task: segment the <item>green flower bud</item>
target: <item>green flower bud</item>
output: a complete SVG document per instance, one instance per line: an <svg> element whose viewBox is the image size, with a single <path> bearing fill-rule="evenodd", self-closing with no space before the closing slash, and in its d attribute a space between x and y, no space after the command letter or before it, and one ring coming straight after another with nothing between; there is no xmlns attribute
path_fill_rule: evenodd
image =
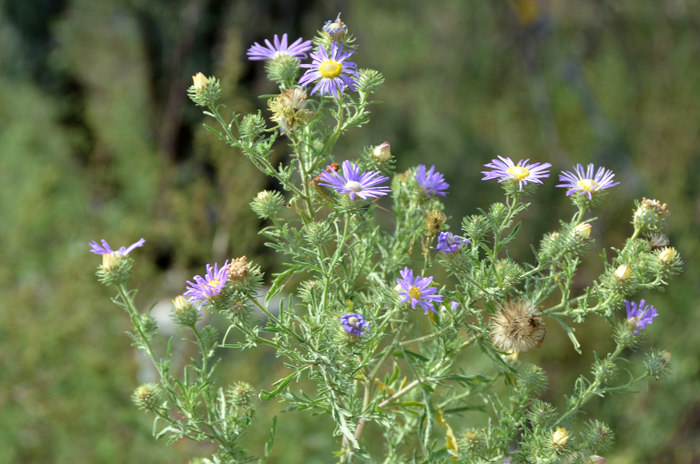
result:
<svg viewBox="0 0 700 464"><path fill-rule="evenodd" d="M254 388L249 384L245 382L238 382L228 388L228 398L230 403L234 406L238 408L248 409L251 405L253 396L255 392Z"/></svg>
<svg viewBox="0 0 700 464"><path fill-rule="evenodd" d="M381 86L384 82L384 78L382 74L376 70L368 69L362 69L358 72L359 78L357 84L357 91L370 94L377 92Z"/></svg>
<svg viewBox="0 0 700 464"><path fill-rule="evenodd" d="M617 366L612 360L606 359L598 359L594 364L592 372L596 378L605 384L608 384L614 380L617 376Z"/></svg>
<svg viewBox="0 0 700 464"><path fill-rule="evenodd" d="M257 114L251 114L244 116L239 126L240 135L245 141L252 142L265 130L266 125L262 116L259 111Z"/></svg>
<svg viewBox="0 0 700 464"><path fill-rule="evenodd" d="M161 401L161 391L159 386L153 382L139 386L134 392L132 396L132 401L136 404L139 409L154 410L158 407Z"/></svg>
<svg viewBox="0 0 700 464"><path fill-rule="evenodd" d="M548 379L543 369L538 366L530 364L525 366L518 375L517 390L525 396L525 397L532 398L539 396L547 389Z"/></svg>
<svg viewBox="0 0 700 464"><path fill-rule="evenodd" d="M171 313L171 317L176 324L185 327L193 327L199 319L201 315L197 309L184 296L180 295L173 300L174 307Z"/></svg>
<svg viewBox="0 0 700 464"><path fill-rule="evenodd" d="M193 76L193 85L188 90L188 95L195 104L206 107L214 105L221 95L220 85L217 79L213 77L206 78L201 72Z"/></svg>
<svg viewBox="0 0 700 464"><path fill-rule="evenodd" d="M285 204L283 196L278 191L265 191L258 192L256 199L250 204L254 212L261 218L265 219L275 217L283 208Z"/></svg>
<svg viewBox="0 0 700 464"><path fill-rule="evenodd" d="M556 419L556 410L552 404L538 400L533 400L528 411L527 416L528 420L532 423L533 427L538 428L544 428L551 427Z"/></svg>
<svg viewBox="0 0 700 464"><path fill-rule="evenodd" d="M645 361L645 365L649 373L658 380L666 380L670 374L671 362L671 353L667 351L662 351L654 350L647 355L647 360Z"/></svg>
<svg viewBox="0 0 700 464"><path fill-rule="evenodd" d="M596 452L606 450L612 446L614 439L614 433L605 423L595 420L587 422L584 428L583 435L586 445L587 450L591 452Z"/></svg>
<svg viewBox="0 0 700 464"><path fill-rule="evenodd" d="M657 231L663 225L664 217L669 215L666 203L662 204L657 200L652 200L643 198L642 202L637 202L637 208L634 213L632 222L636 230L643 233L647 233Z"/></svg>
<svg viewBox="0 0 700 464"><path fill-rule="evenodd" d="M463 219L462 229L467 236L473 243L477 243L481 241L491 229L491 226L488 222L485 217L478 215L473 215Z"/></svg>

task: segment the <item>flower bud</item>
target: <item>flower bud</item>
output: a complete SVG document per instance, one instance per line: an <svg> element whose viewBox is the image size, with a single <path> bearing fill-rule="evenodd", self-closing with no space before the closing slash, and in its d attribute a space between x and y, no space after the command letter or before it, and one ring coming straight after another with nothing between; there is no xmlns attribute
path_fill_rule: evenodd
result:
<svg viewBox="0 0 700 464"><path fill-rule="evenodd" d="M262 116L259 112L257 113L244 116L240 124L239 129L240 134L243 139L251 142L257 138L265 129L266 125Z"/></svg>
<svg viewBox="0 0 700 464"><path fill-rule="evenodd" d="M385 142L373 148L371 156L378 164L383 164L390 159L391 155L389 142Z"/></svg>
<svg viewBox="0 0 700 464"><path fill-rule="evenodd" d="M552 444L557 448L564 448L568 444L569 436L565 428L558 427L552 436Z"/></svg>
<svg viewBox="0 0 700 464"><path fill-rule="evenodd" d="M665 350L661 351L654 350L647 355L647 360L645 361L645 365L649 373L658 380L664 380L670 375L671 359L671 353Z"/></svg>
<svg viewBox="0 0 700 464"><path fill-rule="evenodd" d="M284 53L266 61L265 65L265 69L270 80L279 84L284 88L292 87L297 81L301 70L301 64L300 60L288 54Z"/></svg>
<svg viewBox="0 0 700 464"><path fill-rule="evenodd" d="M132 400L137 406L140 409L154 410L160 402L160 387L154 383L150 383L139 386L134 392L132 396Z"/></svg>
<svg viewBox="0 0 700 464"><path fill-rule="evenodd" d="M642 203L637 203L638 207L633 216L633 224L637 230L644 233L658 230L662 224L664 217L669 215L666 204L661 204L658 200L654 200L643 198Z"/></svg>
<svg viewBox="0 0 700 464"><path fill-rule="evenodd" d="M616 279L622 282L629 280L631 276L631 268L628 266L624 265L620 265L613 274Z"/></svg>
<svg viewBox="0 0 700 464"><path fill-rule="evenodd" d="M196 92L200 93L204 92L209 85L209 81L203 73L199 72L193 77L193 86Z"/></svg>
<svg viewBox="0 0 700 464"><path fill-rule="evenodd" d="M103 254L102 257L103 258L102 267L105 272L113 272L117 270L121 266L121 262L120 257L117 253L113 252L114 253Z"/></svg>
<svg viewBox="0 0 700 464"><path fill-rule="evenodd" d="M595 363L593 367L593 373L597 379L606 384L612 382L616 378L617 374L617 366L612 360L608 359L598 359Z"/></svg>
<svg viewBox="0 0 700 464"><path fill-rule="evenodd" d="M378 71L371 69L361 69L358 73L359 77L357 81L357 91L367 93L369 94L377 92L385 80L382 74Z"/></svg>
<svg viewBox="0 0 700 464"><path fill-rule="evenodd" d="M217 79L213 77L207 78L201 72L193 76L193 84L188 90L188 95L193 102L199 106L211 106L220 98L221 92L219 83Z"/></svg>
<svg viewBox="0 0 700 464"><path fill-rule="evenodd" d="M674 263L676 255L676 251L674 247L665 247L658 256L659 261L666 266Z"/></svg>
<svg viewBox="0 0 700 464"><path fill-rule="evenodd" d="M591 227L590 223L585 222L578 225L573 229L573 233L578 236L581 237L585 238L589 238L590 236L592 225Z"/></svg>
<svg viewBox="0 0 700 464"><path fill-rule="evenodd" d="M604 464L608 461L606 459L600 456L596 455L593 455L589 457L588 464Z"/></svg>
<svg viewBox="0 0 700 464"><path fill-rule="evenodd" d="M276 191L260 191L255 200L251 203L251 207L258 216L264 219L270 218L276 216L283 208L285 203L284 199L280 193Z"/></svg>
<svg viewBox="0 0 700 464"><path fill-rule="evenodd" d="M239 408L249 408L252 403L252 397L255 391L253 387L249 384L245 382L238 382L228 389L228 394L230 403Z"/></svg>
<svg viewBox="0 0 700 464"><path fill-rule="evenodd" d="M615 437L613 432L607 424L596 420L591 420L586 423L583 431L583 435L588 449L593 452L609 449L612 445Z"/></svg>
<svg viewBox="0 0 700 464"><path fill-rule="evenodd" d="M171 317L174 321L177 324L184 327L193 327L201 316L199 312L190 301L183 296L181 294L173 300L174 307L171 313Z"/></svg>
<svg viewBox="0 0 700 464"><path fill-rule="evenodd" d="M117 285L121 283L125 283L130 277L133 261L129 256L122 255L118 252L114 252L110 253L102 254L102 265L98 267L97 275L100 282L106 285Z"/></svg>

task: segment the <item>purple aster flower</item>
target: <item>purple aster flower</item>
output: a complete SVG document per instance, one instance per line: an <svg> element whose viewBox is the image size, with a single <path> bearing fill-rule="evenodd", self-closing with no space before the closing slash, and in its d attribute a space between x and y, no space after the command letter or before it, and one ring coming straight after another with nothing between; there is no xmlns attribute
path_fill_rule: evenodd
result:
<svg viewBox="0 0 700 464"><path fill-rule="evenodd" d="M442 251L446 253L452 253L458 250L463 245L469 244L471 242L469 240L455 235L449 232L441 232L438 238L438 244L436 249Z"/></svg>
<svg viewBox="0 0 700 464"><path fill-rule="evenodd" d="M215 262L213 269L208 263L206 267L207 271L205 278L198 275L193 278L194 282L188 281L189 286L184 294L189 300L193 304L197 303L199 309L207 300L211 300L220 294L226 283L228 277L227 273L228 265L228 259L220 269Z"/></svg>
<svg viewBox="0 0 700 464"><path fill-rule="evenodd" d="M301 78L299 84L304 87L313 82L319 81L311 92L312 96L318 89L322 95L332 95L337 98L339 93L342 93L347 85L351 90L355 90L355 83L352 77L359 78L355 63L346 61L355 51L347 51L343 54L343 45L338 46L336 42L331 43L331 49L330 56L327 52L320 44L318 47L318 53L310 53L313 60L311 64L302 64L301 67L309 68Z"/></svg>
<svg viewBox="0 0 700 464"><path fill-rule="evenodd" d="M399 292L399 296L403 298L401 302L407 302L410 298L412 309L418 304L425 310L425 315L430 310L437 314L433 304L435 302L442 303L443 295L436 295L437 289L430 286L434 277L413 277L413 271L406 267L400 272L401 278L396 278L400 287Z"/></svg>
<svg viewBox="0 0 700 464"><path fill-rule="evenodd" d="M390 188L376 185L386 181L389 178L381 175L380 171L368 171L361 174L358 166L346 160L342 165L342 174L338 173L331 169L330 172L322 172L320 179L319 185L330 187L340 193L345 193L349 194L351 200L355 200L356 195L362 199L375 198L381 196L386 195L390 192Z"/></svg>
<svg viewBox="0 0 700 464"><path fill-rule="evenodd" d="M114 253L118 256L125 256L138 247L142 247L146 239L142 238L127 248L126 247L122 247L115 252L104 239L101 241L101 245L94 241L90 242L91 249L90 251L96 254L105 255L109 254Z"/></svg>
<svg viewBox="0 0 700 464"><path fill-rule="evenodd" d="M604 167L600 167L594 174L594 164L589 164L585 172L582 165L578 164L575 168L575 173L565 171L559 176L559 180L566 183L555 186L560 187L568 188L567 197L576 192L580 192L579 195L587 194L590 200L592 200L592 194L597 191L618 185L620 182L613 182L614 173L610 170L606 170Z"/></svg>
<svg viewBox="0 0 700 464"><path fill-rule="evenodd" d="M435 166L433 166L426 172L426 165L419 165L415 177L416 180L428 197L432 194L430 193L442 196L447 196L445 191L450 185L445 182L444 177L441 173L435 171Z"/></svg>
<svg viewBox="0 0 700 464"><path fill-rule="evenodd" d="M639 333L640 330L645 328L647 325L652 323L653 318L658 316L656 309L651 305L645 305L645 300L641 299L638 307L636 303L625 300L627 312L627 317L628 321L635 323L636 327L635 335Z"/></svg>
<svg viewBox="0 0 700 464"><path fill-rule="evenodd" d="M350 334L360 337L365 335L364 330L369 330L370 326L365 320L362 315L355 313L351 314L341 316L341 323L345 331Z"/></svg>
<svg viewBox="0 0 700 464"><path fill-rule="evenodd" d="M493 169L490 171L482 171L483 176L482 180L499 179L499 183L510 180L518 181L519 185L519 190L522 191L524 185L529 182L533 182L542 184L541 178L545 178L549 176L548 168L552 165L549 163L540 163L528 164L529 159L521 160L516 164L508 157L506 158L499 156L498 159L494 159L489 163L483 166Z"/></svg>
<svg viewBox="0 0 700 464"><path fill-rule="evenodd" d="M276 58L282 55L287 55L301 60L307 58L307 52L312 49L311 40L305 41L301 38L297 39L295 42L288 46L287 34L284 33L281 42L276 34L274 36L274 46L265 38L266 48L257 42L247 50L248 60L267 60Z"/></svg>

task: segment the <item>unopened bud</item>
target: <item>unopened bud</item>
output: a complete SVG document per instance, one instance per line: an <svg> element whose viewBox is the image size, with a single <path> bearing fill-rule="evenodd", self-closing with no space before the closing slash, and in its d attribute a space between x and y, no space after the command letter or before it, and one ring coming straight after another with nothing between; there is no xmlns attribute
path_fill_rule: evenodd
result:
<svg viewBox="0 0 700 464"><path fill-rule="evenodd" d="M200 314L193 304L183 296L181 294L173 300L174 307L170 317L179 325L185 327L192 327L198 321Z"/></svg>
<svg viewBox="0 0 700 464"><path fill-rule="evenodd" d="M252 397L255 391L253 387L249 384L245 382L238 382L233 386L228 389L229 401L235 406L241 408L248 408L252 403Z"/></svg>
<svg viewBox="0 0 700 464"><path fill-rule="evenodd" d="M591 231L592 225L591 227L590 223L585 222L578 225L573 229L573 233L578 236L585 238L591 237L590 236Z"/></svg>
<svg viewBox="0 0 700 464"><path fill-rule="evenodd" d="M276 216L283 208L285 203L284 199L280 193L275 191L261 191L250 205L259 217L265 219Z"/></svg>
<svg viewBox="0 0 700 464"><path fill-rule="evenodd" d="M628 280L631 276L631 268L628 266L624 265L620 265L613 274L616 279L623 282Z"/></svg>
<svg viewBox="0 0 700 464"><path fill-rule="evenodd" d="M658 256L659 261L664 265L668 265L672 264L675 260L676 255L676 251L674 247L665 247Z"/></svg>
<svg viewBox="0 0 700 464"><path fill-rule="evenodd" d="M391 158L390 146L389 142L385 142L373 148L372 155L373 159L380 164L382 164L389 160L390 156Z"/></svg>
<svg viewBox="0 0 700 464"><path fill-rule="evenodd" d="M588 464L604 464L608 461L606 459L600 456L596 455L593 455L589 457Z"/></svg>
<svg viewBox="0 0 700 464"><path fill-rule="evenodd" d="M193 77L193 84L194 90L198 93L202 93L209 85L209 81L203 73L199 72Z"/></svg>
<svg viewBox="0 0 700 464"><path fill-rule="evenodd" d="M552 436L552 443L555 447L559 448L563 448L567 445L569 438L568 433L565 428L558 427Z"/></svg>
<svg viewBox="0 0 700 464"><path fill-rule="evenodd" d="M160 389L157 384L153 383L145 384L137 388L132 395L132 401L141 409L153 410L157 407L160 401Z"/></svg>

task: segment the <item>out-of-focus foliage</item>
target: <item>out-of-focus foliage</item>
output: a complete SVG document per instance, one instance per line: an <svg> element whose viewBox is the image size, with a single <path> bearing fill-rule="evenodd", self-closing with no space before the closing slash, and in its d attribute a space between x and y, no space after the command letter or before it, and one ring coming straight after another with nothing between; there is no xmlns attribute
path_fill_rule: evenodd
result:
<svg viewBox="0 0 700 464"><path fill-rule="evenodd" d="M258 220L247 205L265 181L236 151L221 146L201 125L200 113L188 103L185 91L195 71L219 77L231 91L222 97L228 108L247 114L261 107L250 95L275 91L263 78L262 65L243 60L247 46L283 32L308 38L339 10L360 45L354 57L359 66L380 69L388 83L377 96L386 103L374 110L373 123L335 151L353 158L362 146L389 140L402 166L434 163L452 185L446 204L455 222L501 195L497 186L480 182L482 165L497 155L554 163L553 172L591 161L615 170L622 181L615 198L598 208L594 235L621 247L634 199L644 196L670 204L670 242L683 254L687 269L663 295L652 295L660 316L648 330L648 342L673 352L675 373L667 383L650 382L646 393L590 402L587 408L616 431L617 441L609 463L688 462L700 456L700 350L698 298L697 228L700 224L700 59L700 10L694 0L579 1L549 0L340 2L105 0L5 0L0 7L0 297L0 462L183 462L208 451L205 445L176 444L165 449L151 438L151 424L129 401L134 387L152 376L123 333L127 327L123 313L105 301L106 290L93 279L98 260L86 250L88 241L105 237L117 247L146 237L136 278L144 284L138 299L143 308L158 300L167 302L184 289L184 280L202 271L203 264L245 254L274 269L257 236ZM273 461L289 463L328 462L332 458L324 440L328 424L298 413L281 414ZM592 361L577 356L565 335L552 330L545 343L560 346L553 358L526 357L544 365L553 383L552 403L562 403L557 386L564 388ZM285 369L269 357L224 360L222 374L227 381L243 380L263 389ZM543 208L569 214L571 205L550 186L541 190L528 214L522 243L530 243L557 224L539 222ZM251 450L259 453L279 404L257 404L259 419L248 437ZM584 334L610 330L593 319ZM580 340L591 347L600 342L593 337ZM599 261L586 264L599 272ZM473 411L465 420L480 420Z"/></svg>

